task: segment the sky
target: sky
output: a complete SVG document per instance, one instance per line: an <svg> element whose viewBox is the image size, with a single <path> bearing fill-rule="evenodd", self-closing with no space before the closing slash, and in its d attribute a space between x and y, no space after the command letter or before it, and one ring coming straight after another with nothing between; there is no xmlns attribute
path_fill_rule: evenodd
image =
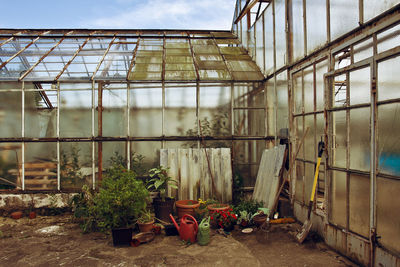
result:
<svg viewBox="0 0 400 267"><path fill-rule="evenodd" d="M71 29L75 28L94 29L188 29L221 30L230 30L235 6L235 0L112 0L0 0L2 11L0 18L0 28L28 28L32 29L39 28L64 28Z"/></svg>

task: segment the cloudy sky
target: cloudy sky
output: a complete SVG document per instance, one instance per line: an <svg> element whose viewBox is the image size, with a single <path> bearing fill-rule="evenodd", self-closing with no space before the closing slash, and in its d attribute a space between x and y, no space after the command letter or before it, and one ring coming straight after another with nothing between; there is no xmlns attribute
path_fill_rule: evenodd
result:
<svg viewBox="0 0 400 267"><path fill-rule="evenodd" d="M141 0L1 0L2 14L0 17L0 28L119 28L142 29L201 29L230 30L235 6L235 0L149 0L145 1Z"/></svg>

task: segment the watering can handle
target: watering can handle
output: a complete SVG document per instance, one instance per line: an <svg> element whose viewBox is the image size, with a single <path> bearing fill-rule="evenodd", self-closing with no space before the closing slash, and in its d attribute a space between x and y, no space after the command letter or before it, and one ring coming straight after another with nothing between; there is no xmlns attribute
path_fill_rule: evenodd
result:
<svg viewBox="0 0 400 267"><path fill-rule="evenodd" d="M185 218L189 218L194 222L195 226L195 230L197 233L198 229L198 224L195 218L192 216L188 214L184 214L186 215L183 215L182 220L185 220Z"/></svg>

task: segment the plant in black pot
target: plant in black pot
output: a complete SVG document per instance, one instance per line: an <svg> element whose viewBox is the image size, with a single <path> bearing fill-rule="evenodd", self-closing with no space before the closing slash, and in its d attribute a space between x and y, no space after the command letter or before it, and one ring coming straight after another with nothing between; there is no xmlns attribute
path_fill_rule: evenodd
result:
<svg viewBox="0 0 400 267"><path fill-rule="evenodd" d="M146 207L146 203L149 193L144 184L141 180L136 179L136 173L123 167L122 165L114 165L108 169L101 183L99 191L93 199L93 205L90 211L96 219L97 228L101 231L105 231L112 230L113 241L114 245L129 245L132 238L132 227L142 212Z"/></svg>
<svg viewBox="0 0 400 267"><path fill-rule="evenodd" d="M151 179L147 183L147 189L152 190L150 191L158 192L159 196L153 200L154 209L156 218L166 222L170 221L169 220L169 214L171 214L173 210L174 202L175 201L173 198L167 197L167 189L169 185L169 187L177 189L177 181L172 178L173 177L168 176L168 168L164 168L163 166L158 166L160 167L154 168L149 170L149 175Z"/></svg>

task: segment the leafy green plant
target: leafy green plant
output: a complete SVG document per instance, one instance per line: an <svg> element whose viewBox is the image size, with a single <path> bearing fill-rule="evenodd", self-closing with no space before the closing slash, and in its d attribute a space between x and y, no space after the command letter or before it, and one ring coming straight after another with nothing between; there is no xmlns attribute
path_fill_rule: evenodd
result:
<svg viewBox="0 0 400 267"><path fill-rule="evenodd" d="M153 221L153 216L151 214L150 210L146 209L144 209L144 211L143 209L139 218L138 217L138 222L141 223L147 223Z"/></svg>
<svg viewBox="0 0 400 267"><path fill-rule="evenodd" d="M239 203L239 204L234 206L233 210L236 214L240 214L241 211L245 211L250 215L254 214L259 210L257 209L263 207L263 202L258 202L254 200L248 200L242 199Z"/></svg>
<svg viewBox="0 0 400 267"><path fill-rule="evenodd" d="M176 185L178 182L168 175L168 168L164 168L163 166L160 166L149 170L149 175L151 179L147 182L147 189L159 192L160 196L164 202L167 192L167 187L169 186L173 188L178 189L177 185Z"/></svg>
<svg viewBox="0 0 400 267"><path fill-rule="evenodd" d="M79 222L81 228L85 233L93 231L96 231L96 219L93 212L94 200L93 202L94 194L94 190L89 188L86 184L82 188L81 192L73 196L70 202L70 206L72 206L73 215L75 219Z"/></svg>

